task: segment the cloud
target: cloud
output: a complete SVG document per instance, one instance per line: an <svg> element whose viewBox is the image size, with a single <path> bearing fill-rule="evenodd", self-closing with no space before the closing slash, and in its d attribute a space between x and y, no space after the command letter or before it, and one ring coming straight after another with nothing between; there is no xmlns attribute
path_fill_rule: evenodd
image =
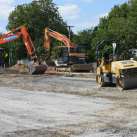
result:
<svg viewBox="0 0 137 137"><path fill-rule="evenodd" d="M74 19L72 20L79 18L78 12L79 14L81 11L81 10L77 5L73 4L67 4L63 6L59 6L59 11L61 15L64 19Z"/></svg>
<svg viewBox="0 0 137 137"><path fill-rule="evenodd" d="M0 0L0 4L11 4L16 2L13 0Z"/></svg>
<svg viewBox="0 0 137 137"><path fill-rule="evenodd" d="M99 21L99 18L106 16L108 16L108 13L103 13L105 14L95 15L90 19L93 20L98 19Z"/></svg>
<svg viewBox="0 0 137 137"><path fill-rule="evenodd" d="M81 19L84 21L79 22L75 24L72 25L76 27L74 28L89 28L97 26L99 23L99 18L101 17L108 16L108 13L103 13L105 14L94 15L91 19L91 21L85 21L83 20L85 19Z"/></svg>
<svg viewBox="0 0 137 137"><path fill-rule="evenodd" d="M93 2L93 0L84 0L82 1L89 2Z"/></svg>
<svg viewBox="0 0 137 137"><path fill-rule="evenodd" d="M77 28L83 27L84 28L90 28L94 26L98 25L98 22L93 22L95 21L90 22L92 21L88 21L86 22L80 22L75 24L74 26Z"/></svg>
<svg viewBox="0 0 137 137"><path fill-rule="evenodd" d="M10 12L14 10L15 7L10 5L11 4L15 3L15 1L13 0L0 0L0 8L1 10L0 15L0 19L7 19L9 15Z"/></svg>

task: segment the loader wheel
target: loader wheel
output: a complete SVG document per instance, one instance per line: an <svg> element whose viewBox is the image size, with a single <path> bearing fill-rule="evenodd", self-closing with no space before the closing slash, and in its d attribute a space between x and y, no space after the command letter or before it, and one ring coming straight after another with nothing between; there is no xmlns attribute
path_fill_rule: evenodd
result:
<svg viewBox="0 0 137 137"><path fill-rule="evenodd" d="M124 86L124 82L122 78L118 78L117 76L116 80L116 84L119 90L123 90Z"/></svg>
<svg viewBox="0 0 137 137"><path fill-rule="evenodd" d="M103 76L99 75L96 75L96 81L98 86L101 87L108 85L105 83L107 82L104 82Z"/></svg>

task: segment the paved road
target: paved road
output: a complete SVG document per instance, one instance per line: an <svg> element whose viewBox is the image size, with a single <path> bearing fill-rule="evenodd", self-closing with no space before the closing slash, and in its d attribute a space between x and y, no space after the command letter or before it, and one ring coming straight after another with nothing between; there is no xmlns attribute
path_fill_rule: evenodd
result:
<svg viewBox="0 0 137 137"><path fill-rule="evenodd" d="M97 121L100 119L99 118L95 116L97 110L102 110L110 107L113 106L113 102L105 99L97 98L85 97L74 95L65 94L57 93L48 93L44 91L40 92L41 91L31 91L19 89L0 87L0 135L9 134L9 132L28 130L35 129L42 129L58 127L68 125L78 124L83 123L89 121Z"/></svg>

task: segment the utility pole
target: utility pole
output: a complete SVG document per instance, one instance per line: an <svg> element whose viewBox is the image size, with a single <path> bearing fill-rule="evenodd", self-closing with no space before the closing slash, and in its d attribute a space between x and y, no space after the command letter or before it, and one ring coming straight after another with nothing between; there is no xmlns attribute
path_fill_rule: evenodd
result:
<svg viewBox="0 0 137 137"><path fill-rule="evenodd" d="M70 39L70 27L75 27L73 26L67 26L65 27L69 27L69 41Z"/></svg>

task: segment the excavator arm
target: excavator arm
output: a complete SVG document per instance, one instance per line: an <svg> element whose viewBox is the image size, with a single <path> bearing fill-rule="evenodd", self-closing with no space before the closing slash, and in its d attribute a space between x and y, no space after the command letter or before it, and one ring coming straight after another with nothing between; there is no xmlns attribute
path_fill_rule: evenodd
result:
<svg viewBox="0 0 137 137"><path fill-rule="evenodd" d="M44 36L45 40L45 47L50 55L50 36L51 36L60 41L64 43L64 45L68 47L72 46L72 42L67 38L68 37L64 35L52 30L48 28L45 28L45 38ZM68 53L70 53L70 48L68 48Z"/></svg>
<svg viewBox="0 0 137 137"><path fill-rule="evenodd" d="M33 43L27 30L25 26L20 26L19 28L15 29L12 31L0 37L0 45L22 37L23 41L25 45L32 60L34 61L32 65L31 64L30 73L33 74L41 74L45 73L45 72L47 68L47 66L42 64L37 52L34 47ZM13 34L11 34L19 29L21 29L21 32L17 32Z"/></svg>

